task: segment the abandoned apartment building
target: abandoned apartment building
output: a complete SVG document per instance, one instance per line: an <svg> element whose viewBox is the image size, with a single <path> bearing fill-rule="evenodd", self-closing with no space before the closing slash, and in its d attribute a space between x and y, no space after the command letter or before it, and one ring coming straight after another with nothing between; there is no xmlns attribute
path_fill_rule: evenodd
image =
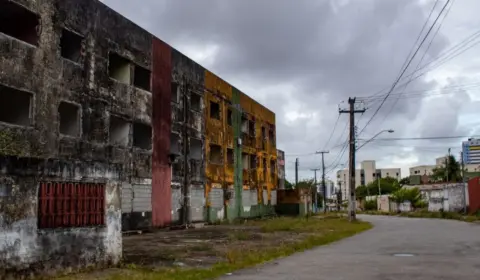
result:
<svg viewBox="0 0 480 280"><path fill-rule="evenodd" d="M0 0L0 274L24 271L52 271L118 263L122 256L122 231L169 226L264 215L272 211L276 202L277 162L275 114L240 91L97 0Z"/></svg>

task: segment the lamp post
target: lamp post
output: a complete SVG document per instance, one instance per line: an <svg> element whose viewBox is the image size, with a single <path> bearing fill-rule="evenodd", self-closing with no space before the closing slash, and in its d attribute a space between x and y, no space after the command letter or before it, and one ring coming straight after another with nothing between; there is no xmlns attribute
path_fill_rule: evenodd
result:
<svg viewBox="0 0 480 280"><path fill-rule="evenodd" d="M383 130L379 132L369 139L364 143L356 149L357 151L361 148L365 146L365 145L369 143L373 140L378 136L383 133L387 132L389 133L393 133L394 131L393 129L389 129L387 130ZM378 192L379 196L381 195L381 188L380 181L380 177L377 173ZM375 173L376 175L376 170ZM381 173L380 174L381 176ZM368 191L368 188L367 189Z"/></svg>

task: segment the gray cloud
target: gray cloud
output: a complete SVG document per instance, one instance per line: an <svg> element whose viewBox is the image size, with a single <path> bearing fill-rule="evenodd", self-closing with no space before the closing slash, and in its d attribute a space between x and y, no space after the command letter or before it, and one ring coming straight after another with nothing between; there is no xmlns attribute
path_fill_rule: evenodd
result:
<svg viewBox="0 0 480 280"><path fill-rule="evenodd" d="M231 0L173 1L144 0L141 5L132 1L105 0L104 2L187 55L210 48L215 49L205 66L256 99L276 113L277 121L278 147L290 154L307 154L324 147L338 116L338 104L351 96L368 96L392 84L399 72L431 8L433 1L403 0L380 0L346 1L295 1L283 0L235 1ZM388 100L372 123L361 137L366 138L385 128L395 128L395 137L410 136L441 135L470 132L475 129L462 127L458 116L467 100L466 93L456 96L440 96L437 100L411 99L402 99L392 108L394 100ZM428 61L443 51L450 43L442 29L436 37L424 58ZM370 144L359 155L358 159L392 160L384 151L388 147L380 147ZM437 80L427 80L423 77L412 82L406 90L426 90L438 87ZM311 176L310 167L319 167L319 156L301 157L302 177ZM329 146L337 145L348 116L342 115L335 133ZM368 103L369 109L358 125L362 127L380 103ZM287 157L287 177L293 178L292 166L295 156ZM412 151L421 161L430 160L432 154L419 151ZM336 160L340 149L336 148L327 157L327 163ZM409 69L414 70L418 61L414 61ZM465 6L458 2L459 9ZM422 50L417 57L424 55Z"/></svg>

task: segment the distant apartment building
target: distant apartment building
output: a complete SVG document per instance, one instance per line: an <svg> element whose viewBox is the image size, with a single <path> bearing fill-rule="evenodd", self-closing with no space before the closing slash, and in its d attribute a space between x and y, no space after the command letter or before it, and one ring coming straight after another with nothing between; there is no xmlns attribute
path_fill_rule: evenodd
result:
<svg viewBox="0 0 480 280"><path fill-rule="evenodd" d="M385 178L389 177L401 180L401 168L391 168L377 169L375 160L365 160L360 163L360 169L355 169L355 188L362 185L366 185L374 181L378 178ZM342 194L342 199L345 200L348 198L349 182L349 173L348 169L345 169L337 171L337 184Z"/></svg>
<svg viewBox="0 0 480 280"><path fill-rule="evenodd" d="M471 138L466 141L462 142L462 146L463 160L465 164L475 164L479 165L480 163L480 139Z"/></svg>
<svg viewBox="0 0 480 280"><path fill-rule="evenodd" d="M410 175L422 175L420 176L427 175L432 175L433 173L433 169L437 166L435 165L419 165L421 166L417 166L411 167L409 169Z"/></svg>

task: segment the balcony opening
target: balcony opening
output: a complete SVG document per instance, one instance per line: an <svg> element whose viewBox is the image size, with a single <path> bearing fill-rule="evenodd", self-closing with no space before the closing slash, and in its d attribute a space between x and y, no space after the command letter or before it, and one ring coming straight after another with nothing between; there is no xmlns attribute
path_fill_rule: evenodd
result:
<svg viewBox="0 0 480 280"><path fill-rule="evenodd" d="M79 106L69 103L65 102L61 102L58 108L59 124L60 122L59 128L60 134L75 137L79 137L80 127L80 113Z"/></svg>
<svg viewBox="0 0 480 280"><path fill-rule="evenodd" d="M37 30L39 25L39 16L22 6L11 1L2 1L1 5L0 14L0 32L17 39L25 42L32 45L38 46L39 35Z"/></svg>
<svg viewBox="0 0 480 280"><path fill-rule="evenodd" d="M220 145L211 144L210 146L209 159L212 164L221 164L223 163L222 156L222 149Z"/></svg>
<svg viewBox="0 0 480 280"><path fill-rule="evenodd" d="M250 155L250 161L249 168L252 169L256 169L257 167L257 156L253 155Z"/></svg>
<svg viewBox="0 0 480 280"><path fill-rule="evenodd" d="M171 133L170 140L170 153L172 154L179 155L181 151L180 138L179 134L175 133Z"/></svg>
<svg viewBox="0 0 480 280"><path fill-rule="evenodd" d="M269 130L269 140L272 145L275 144L275 137L274 132L273 130Z"/></svg>
<svg viewBox="0 0 480 280"><path fill-rule="evenodd" d="M111 52L110 54L109 52L109 63L108 68L110 77L118 81L126 84L130 84L131 82L131 64L129 60L116 54Z"/></svg>
<svg viewBox="0 0 480 280"><path fill-rule="evenodd" d="M227 125L232 126L233 122L233 116L232 111L231 109L227 109Z"/></svg>
<svg viewBox="0 0 480 280"><path fill-rule="evenodd" d="M137 65L135 65L134 70L134 83L133 81L134 86L144 90L149 91L151 90L151 74L150 70L144 68Z"/></svg>
<svg viewBox="0 0 480 280"><path fill-rule="evenodd" d="M248 133L249 131L249 120L244 116L242 116L241 119L241 132L244 133Z"/></svg>
<svg viewBox="0 0 480 280"><path fill-rule="evenodd" d="M250 161L249 158L249 154L246 153L242 153L242 166L244 170L248 170L249 168Z"/></svg>
<svg viewBox="0 0 480 280"><path fill-rule="evenodd" d="M150 125L148 125L141 123L134 123L133 126L133 146L146 150L151 150L152 146L152 129Z"/></svg>
<svg viewBox="0 0 480 280"><path fill-rule="evenodd" d="M194 138L190 138L190 158L196 160L202 160L202 141L199 139Z"/></svg>
<svg viewBox="0 0 480 280"><path fill-rule="evenodd" d="M63 28L62 33L60 45L61 47L61 56L71 61L78 63L81 61L82 51L82 45L83 37L73 32Z"/></svg>
<svg viewBox="0 0 480 280"><path fill-rule="evenodd" d="M264 158L262 161L262 166L263 170L264 180L266 180L267 172L267 160Z"/></svg>
<svg viewBox="0 0 480 280"><path fill-rule="evenodd" d="M262 141L263 140L267 139L266 138L266 129L263 125L261 128Z"/></svg>
<svg viewBox="0 0 480 280"><path fill-rule="evenodd" d="M179 95L180 88L178 84L174 82L172 82L171 85L171 96L172 100L171 101L175 103L179 103Z"/></svg>
<svg viewBox="0 0 480 280"><path fill-rule="evenodd" d="M276 165L276 162L273 160L271 160L270 163L270 172L272 175L275 174L275 171L276 167L275 169Z"/></svg>
<svg viewBox="0 0 480 280"><path fill-rule="evenodd" d="M234 150L232 149L227 149L227 161L228 165L233 165L234 163Z"/></svg>
<svg viewBox="0 0 480 280"><path fill-rule="evenodd" d="M109 130L109 143L112 145L117 145L125 147L128 146L129 141L130 127L130 123L125 120L125 119L111 115L110 117Z"/></svg>
<svg viewBox="0 0 480 280"><path fill-rule="evenodd" d="M212 101L210 101L210 118L220 120L220 104Z"/></svg>
<svg viewBox="0 0 480 280"><path fill-rule="evenodd" d="M253 137L256 135L255 130L255 122L253 120L249 120L248 123L248 125L249 135Z"/></svg>
<svg viewBox="0 0 480 280"><path fill-rule="evenodd" d="M191 110L197 111L201 111L202 107L201 105L202 101L202 99L200 95L192 92L190 102L190 106Z"/></svg>
<svg viewBox="0 0 480 280"><path fill-rule="evenodd" d="M16 125L26 126L30 125L30 121L31 101L32 96L30 93L19 90L13 88L7 87L0 85L0 122L10 123Z"/></svg>

